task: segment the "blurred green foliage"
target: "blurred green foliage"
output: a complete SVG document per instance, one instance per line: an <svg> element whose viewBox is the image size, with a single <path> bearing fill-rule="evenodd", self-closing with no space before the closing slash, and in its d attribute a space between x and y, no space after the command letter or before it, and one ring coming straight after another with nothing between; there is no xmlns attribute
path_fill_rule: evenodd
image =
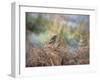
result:
<svg viewBox="0 0 100 80"><path fill-rule="evenodd" d="M34 32L32 33L38 35L38 39L40 40L41 44L44 44L50 40L50 39L53 35L57 35L57 38L55 43L62 46L69 46L74 47L72 46L76 47L79 46L81 40L84 40L84 44L85 43L87 44L89 41L89 32L85 31L84 32L84 28L86 28L87 26L84 25L84 21L81 26L81 22L75 27L69 26L66 24L63 24L63 21L61 17L59 20L59 16L54 16L53 18L49 18L49 19L44 16L44 15L39 13L39 14L35 16L35 17L27 13L26 14L26 29L32 32ZM49 13L48 15L50 15ZM67 21L65 22L67 23ZM88 27L89 28L89 25Z"/></svg>

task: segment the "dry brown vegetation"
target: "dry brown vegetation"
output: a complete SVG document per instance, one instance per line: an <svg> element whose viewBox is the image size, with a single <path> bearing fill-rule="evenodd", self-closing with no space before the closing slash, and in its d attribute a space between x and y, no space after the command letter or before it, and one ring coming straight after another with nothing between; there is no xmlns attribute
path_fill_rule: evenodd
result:
<svg viewBox="0 0 100 80"><path fill-rule="evenodd" d="M56 47L52 44L48 44L46 45L42 48L33 48L33 47L29 49L29 53L26 53L27 56L25 57L27 57L26 62L27 66L26 64L27 67L42 66L51 66L66 65L73 65L78 64L76 65L81 64L89 64L89 56L88 52L89 54L88 50L89 52L89 48L88 46L84 47L82 47L76 50L76 52L72 53L74 54L68 52L68 50L66 48L62 47Z"/></svg>

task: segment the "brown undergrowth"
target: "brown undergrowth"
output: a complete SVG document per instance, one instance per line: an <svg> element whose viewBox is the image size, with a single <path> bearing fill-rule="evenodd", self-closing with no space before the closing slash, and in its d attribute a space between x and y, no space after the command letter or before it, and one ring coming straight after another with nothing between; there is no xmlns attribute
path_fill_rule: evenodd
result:
<svg viewBox="0 0 100 80"><path fill-rule="evenodd" d="M66 49L68 48L62 47L56 47L52 44L48 44L46 45L42 48L35 48L31 47L28 52L27 54L26 52L26 67L33 67L37 66L35 67L42 66L51 66L66 65L72 65L85 64L89 64L89 48L88 46L82 47L81 47L75 51L76 52L71 53Z"/></svg>

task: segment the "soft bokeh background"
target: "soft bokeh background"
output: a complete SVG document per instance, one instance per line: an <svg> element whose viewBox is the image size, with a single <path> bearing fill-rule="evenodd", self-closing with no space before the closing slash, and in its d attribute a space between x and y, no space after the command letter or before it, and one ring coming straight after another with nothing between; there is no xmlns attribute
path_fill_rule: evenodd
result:
<svg viewBox="0 0 100 80"><path fill-rule="evenodd" d="M73 52L73 50L79 48L81 44L82 40L84 43L84 44L88 46L89 44L89 15L85 15L69 14L53 14L41 13L37 13L27 12L26 15L26 41L30 42L31 45L38 48L43 47L46 43L50 41L51 38L55 35L56 35L59 37L57 38L60 44L65 45L68 49L69 47L69 50ZM63 41L62 43L60 42ZM26 45L27 47L27 44Z"/></svg>

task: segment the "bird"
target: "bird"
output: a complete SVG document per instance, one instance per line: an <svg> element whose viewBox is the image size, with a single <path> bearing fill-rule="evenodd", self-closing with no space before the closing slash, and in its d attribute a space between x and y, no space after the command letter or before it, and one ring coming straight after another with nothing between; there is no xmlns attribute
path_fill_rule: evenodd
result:
<svg viewBox="0 0 100 80"><path fill-rule="evenodd" d="M52 36L49 42L49 44L54 44L56 41L57 35L56 34Z"/></svg>

